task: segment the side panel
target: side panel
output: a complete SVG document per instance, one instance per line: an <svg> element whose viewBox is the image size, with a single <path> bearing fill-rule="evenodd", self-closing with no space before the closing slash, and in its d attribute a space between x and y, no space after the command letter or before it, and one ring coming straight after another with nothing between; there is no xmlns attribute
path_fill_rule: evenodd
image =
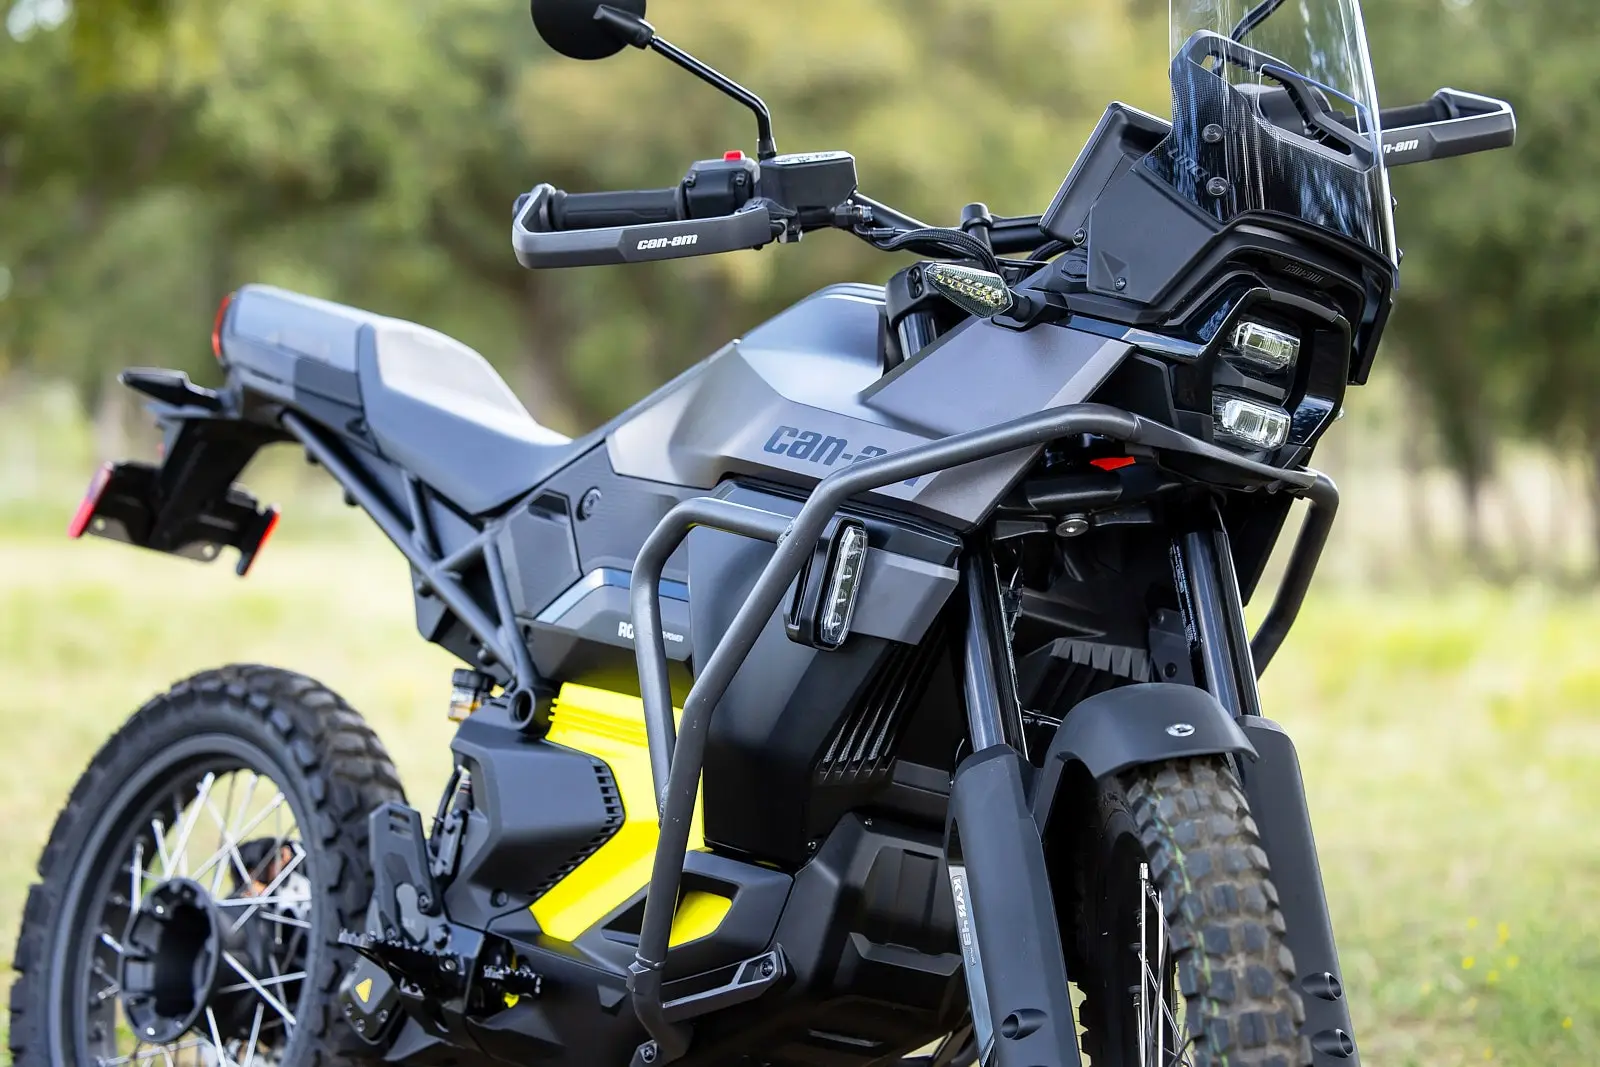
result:
<svg viewBox="0 0 1600 1067"><path fill-rule="evenodd" d="M857 628L838 650L823 651L789 640L780 611L769 619L746 664L737 672L709 727L705 767L706 837L713 844L786 865L798 865L808 859L810 843L826 835L843 811L891 790L897 761L915 743L942 754L955 751L955 719L928 708L923 698L943 639L934 625L954 583L953 563L961 543L952 535L902 522L868 517L870 587L882 586L877 604L857 613L873 631ZM771 545L704 528L692 531L688 539L693 644L700 656L717 645L773 551ZM734 502L789 515L799 510L799 500L730 484L716 494ZM942 798L923 797L927 805L942 809Z"/></svg>
<svg viewBox="0 0 1600 1067"><path fill-rule="evenodd" d="M845 464L1088 397L1130 349L1126 344L1051 324L1019 332L974 319L960 326L881 379L876 357L878 304L855 293L822 292L754 330L712 358L700 372L611 429L606 445L617 474L708 489L728 475L751 475L795 485L808 485ZM963 529L980 520L1036 454L1026 450L881 489L874 496L927 518Z"/></svg>

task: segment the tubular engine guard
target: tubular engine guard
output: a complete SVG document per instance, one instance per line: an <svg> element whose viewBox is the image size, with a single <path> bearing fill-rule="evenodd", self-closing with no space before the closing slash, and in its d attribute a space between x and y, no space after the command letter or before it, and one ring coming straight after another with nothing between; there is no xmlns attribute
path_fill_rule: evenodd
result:
<svg viewBox="0 0 1600 1067"><path fill-rule="evenodd" d="M1166 426L1105 404L1072 404L863 461L821 479L794 519L719 499L698 496L681 502L663 517L639 550L631 580L631 608L644 714L661 825L636 955L628 982L635 1012L651 1039L636 1051L632 1067L660 1067L685 1055L690 1035L663 1003L662 981L674 908L680 887L692 813L699 788L710 716L837 509L852 497L888 485L1069 436L1087 434L1207 459L1241 473L1243 484L1305 496L1311 505L1271 608L1250 646L1258 677L1282 643L1299 612L1334 519L1339 497L1333 481L1317 471L1280 469L1250 460ZM658 588L667 558L697 525L777 544L775 550L728 629L704 663L687 696L675 732Z"/></svg>

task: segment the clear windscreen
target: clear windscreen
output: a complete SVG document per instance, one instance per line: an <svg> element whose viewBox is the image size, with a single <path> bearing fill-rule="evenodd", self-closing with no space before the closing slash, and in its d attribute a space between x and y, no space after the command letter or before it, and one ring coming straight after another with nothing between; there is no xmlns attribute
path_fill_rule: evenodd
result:
<svg viewBox="0 0 1600 1067"><path fill-rule="evenodd" d="M1359 0L1169 0L1173 131L1168 140L1145 161L1150 170L1198 208L1224 222L1244 212L1274 213L1347 237L1394 261L1392 211L1381 147L1378 102Z"/></svg>

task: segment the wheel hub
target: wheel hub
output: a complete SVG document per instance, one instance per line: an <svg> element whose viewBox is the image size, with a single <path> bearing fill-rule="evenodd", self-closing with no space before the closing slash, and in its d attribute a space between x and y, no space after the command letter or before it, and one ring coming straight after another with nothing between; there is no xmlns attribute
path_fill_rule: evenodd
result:
<svg viewBox="0 0 1600 1067"><path fill-rule="evenodd" d="M147 1043L162 1045L174 1042L196 1024L217 992L224 942L224 925L210 894L196 882L176 877L146 893L125 931L119 981L125 1014L132 1029Z"/></svg>

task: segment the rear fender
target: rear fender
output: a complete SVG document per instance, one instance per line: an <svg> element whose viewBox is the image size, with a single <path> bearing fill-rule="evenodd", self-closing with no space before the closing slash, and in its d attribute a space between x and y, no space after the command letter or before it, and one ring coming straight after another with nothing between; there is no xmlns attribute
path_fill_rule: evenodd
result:
<svg viewBox="0 0 1600 1067"><path fill-rule="evenodd" d="M1224 754L1256 755L1251 742L1223 706L1210 693L1193 686L1169 683L1140 683L1109 690L1086 699L1071 709L1054 737L1036 781L1031 804L1035 822L1042 830L1047 824L1066 769L1071 764L1081 764L1095 780L1137 766L1183 757Z"/></svg>
<svg viewBox="0 0 1600 1067"><path fill-rule="evenodd" d="M68 528L71 537L89 534L165 553L206 561L215 560L224 546L239 550L238 574L244 575L278 520L277 508L261 508L254 497L234 481L262 446L285 438L282 431L241 419L234 411L226 395L196 387L180 371L125 371L122 382L153 399L150 406L165 434L161 462L152 464L130 461L106 464L97 474Z"/></svg>

